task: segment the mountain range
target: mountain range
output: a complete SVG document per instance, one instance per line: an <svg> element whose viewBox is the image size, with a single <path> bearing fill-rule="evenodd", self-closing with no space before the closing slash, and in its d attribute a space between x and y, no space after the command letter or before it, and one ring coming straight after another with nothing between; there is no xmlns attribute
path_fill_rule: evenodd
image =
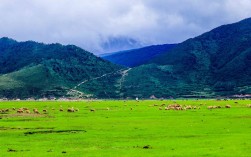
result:
<svg viewBox="0 0 251 157"><path fill-rule="evenodd" d="M144 98L152 97L150 96L167 98L172 97L178 98L185 97L205 97L232 96L238 94L251 94L251 18L232 24L221 26L194 38L189 39L179 44L169 45L160 45L125 51L111 54L102 58L96 56L80 48L73 45L64 46L60 44L46 44L30 41L24 42L20 42L7 38L0 38L0 97L16 98L41 97L80 97L84 98L88 97L97 98L133 98L137 97Z"/></svg>
<svg viewBox="0 0 251 157"><path fill-rule="evenodd" d="M101 76L101 75L118 71L122 67L117 66L94 55L78 47L71 45L64 46L60 44L50 44L48 45L31 41L24 42L20 42L7 38L0 38L0 45L0 97L22 98L27 97L67 96L67 93L71 92L73 94L72 90L76 85L85 80L86 80Z"/></svg>
<svg viewBox="0 0 251 157"><path fill-rule="evenodd" d="M158 55L163 54L161 53L166 53L176 46L176 44L165 44L163 45L155 45L141 48L137 49L127 50L129 51L123 51L106 54L101 55L101 57L115 64L116 64L127 67L135 67L140 65L145 64L153 58Z"/></svg>

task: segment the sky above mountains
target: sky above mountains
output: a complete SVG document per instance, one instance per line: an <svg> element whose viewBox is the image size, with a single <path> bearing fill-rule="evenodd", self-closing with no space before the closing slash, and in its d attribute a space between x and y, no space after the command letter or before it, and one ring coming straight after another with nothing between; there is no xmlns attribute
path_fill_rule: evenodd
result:
<svg viewBox="0 0 251 157"><path fill-rule="evenodd" d="M0 0L0 36L13 38L19 41L33 40L46 43L52 43L73 44L81 47L96 54L122 50L127 49L136 48L148 45L170 43L176 43L181 42L189 38L194 37L212 29L220 25L236 22L246 18L251 17L251 0L169 0L91 0L93 1L84 0Z"/></svg>

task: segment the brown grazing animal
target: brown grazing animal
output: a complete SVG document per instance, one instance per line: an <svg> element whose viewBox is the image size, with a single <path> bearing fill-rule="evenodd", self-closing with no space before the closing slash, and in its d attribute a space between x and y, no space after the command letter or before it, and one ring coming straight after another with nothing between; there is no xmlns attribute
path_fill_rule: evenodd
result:
<svg viewBox="0 0 251 157"><path fill-rule="evenodd" d="M23 110L30 110L28 108L24 107L23 106Z"/></svg>
<svg viewBox="0 0 251 157"><path fill-rule="evenodd" d="M230 105L226 105L225 108L231 108L231 106Z"/></svg>
<svg viewBox="0 0 251 157"><path fill-rule="evenodd" d="M22 108L21 108L17 110L17 113L23 113L24 112Z"/></svg>
<svg viewBox="0 0 251 157"><path fill-rule="evenodd" d="M170 110L170 108L166 107L165 106L165 110Z"/></svg>
<svg viewBox="0 0 251 157"><path fill-rule="evenodd" d="M213 109L213 106L208 106L207 108L209 109Z"/></svg>
<svg viewBox="0 0 251 157"><path fill-rule="evenodd" d="M39 109L34 108L36 109L33 109L33 112L36 114L40 114L38 110Z"/></svg>
<svg viewBox="0 0 251 157"><path fill-rule="evenodd" d="M182 107L175 107L175 110L183 110Z"/></svg>
<svg viewBox="0 0 251 157"><path fill-rule="evenodd" d="M192 109L192 106L188 105L190 106L186 106L185 109Z"/></svg>

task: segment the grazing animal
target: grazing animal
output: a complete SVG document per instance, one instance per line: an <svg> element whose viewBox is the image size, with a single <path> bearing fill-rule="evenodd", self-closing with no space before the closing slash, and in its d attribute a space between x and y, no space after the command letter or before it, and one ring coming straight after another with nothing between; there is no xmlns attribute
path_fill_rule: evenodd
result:
<svg viewBox="0 0 251 157"><path fill-rule="evenodd" d="M159 107L159 110L162 110L162 107Z"/></svg>
<svg viewBox="0 0 251 157"><path fill-rule="evenodd" d="M90 109L90 112L95 112L95 109Z"/></svg>
<svg viewBox="0 0 251 157"><path fill-rule="evenodd" d="M185 109L192 109L192 106L188 105L190 106L186 106Z"/></svg>
<svg viewBox="0 0 251 157"><path fill-rule="evenodd" d="M73 108L69 108L68 107L67 112L75 112L74 108L72 107Z"/></svg>
<svg viewBox="0 0 251 157"><path fill-rule="evenodd" d="M22 108L21 108L17 110L17 113L23 113L24 112Z"/></svg>
<svg viewBox="0 0 251 157"><path fill-rule="evenodd" d="M170 108L166 107L165 106L165 110L170 110Z"/></svg>
<svg viewBox="0 0 251 157"><path fill-rule="evenodd" d="M38 110L39 109L34 108L36 109L33 109L33 112L36 114L40 114Z"/></svg>
<svg viewBox="0 0 251 157"><path fill-rule="evenodd" d="M12 110L16 110L15 106L14 108L13 106Z"/></svg>
<svg viewBox="0 0 251 157"><path fill-rule="evenodd" d="M231 106L230 105L226 105L225 108L231 108Z"/></svg>
<svg viewBox="0 0 251 157"><path fill-rule="evenodd" d="M1 110L0 108L1 113L9 112L9 109L3 109Z"/></svg>
<svg viewBox="0 0 251 157"><path fill-rule="evenodd" d="M59 111L62 112L64 111L61 107Z"/></svg>
<svg viewBox="0 0 251 157"><path fill-rule="evenodd" d="M105 109L110 110L110 108L108 107Z"/></svg>
<svg viewBox="0 0 251 157"><path fill-rule="evenodd" d="M207 108L209 109L213 109L213 106L208 106Z"/></svg>
<svg viewBox="0 0 251 157"><path fill-rule="evenodd" d="M30 111L29 110L25 110L25 113L30 114Z"/></svg>
<svg viewBox="0 0 251 157"><path fill-rule="evenodd" d="M182 107L175 107L175 110L182 110Z"/></svg>
<svg viewBox="0 0 251 157"><path fill-rule="evenodd" d="M250 108L251 108L251 104L248 104L247 107Z"/></svg>
<svg viewBox="0 0 251 157"><path fill-rule="evenodd" d="M77 108L74 110L77 112L80 110Z"/></svg>
<svg viewBox="0 0 251 157"><path fill-rule="evenodd" d="M46 109L42 109L44 110L42 111L46 113L48 111Z"/></svg>
<svg viewBox="0 0 251 157"><path fill-rule="evenodd" d="M28 108L24 107L23 106L23 110L30 110Z"/></svg>
<svg viewBox="0 0 251 157"><path fill-rule="evenodd" d="M175 110L175 107L167 107L170 109Z"/></svg>
<svg viewBox="0 0 251 157"><path fill-rule="evenodd" d="M175 107L173 108L179 107L183 107L181 105L177 104L172 104L167 106L170 108Z"/></svg>

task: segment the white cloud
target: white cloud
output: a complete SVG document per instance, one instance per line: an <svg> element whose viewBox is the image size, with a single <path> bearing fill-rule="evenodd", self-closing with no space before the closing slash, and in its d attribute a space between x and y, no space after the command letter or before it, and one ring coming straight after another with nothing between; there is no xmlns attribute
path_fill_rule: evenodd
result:
<svg viewBox="0 0 251 157"><path fill-rule="evenodd" d="M50 43L58 42L64 44L75 44L85 49L96 52L110 51L102 49L102 43L107 41L112 37L126 37L137 40L144 45L150 44L171 43L181 42L188 38L193 37L220 25L235 22L251 16L251 1L247 0L240 0L236 1L230 0L162 0L105 0L94 0L90 1L84 0L16 0L0 0L0 36L7 36L21 41L28 40L33 40L41 42Z"/></svg>

